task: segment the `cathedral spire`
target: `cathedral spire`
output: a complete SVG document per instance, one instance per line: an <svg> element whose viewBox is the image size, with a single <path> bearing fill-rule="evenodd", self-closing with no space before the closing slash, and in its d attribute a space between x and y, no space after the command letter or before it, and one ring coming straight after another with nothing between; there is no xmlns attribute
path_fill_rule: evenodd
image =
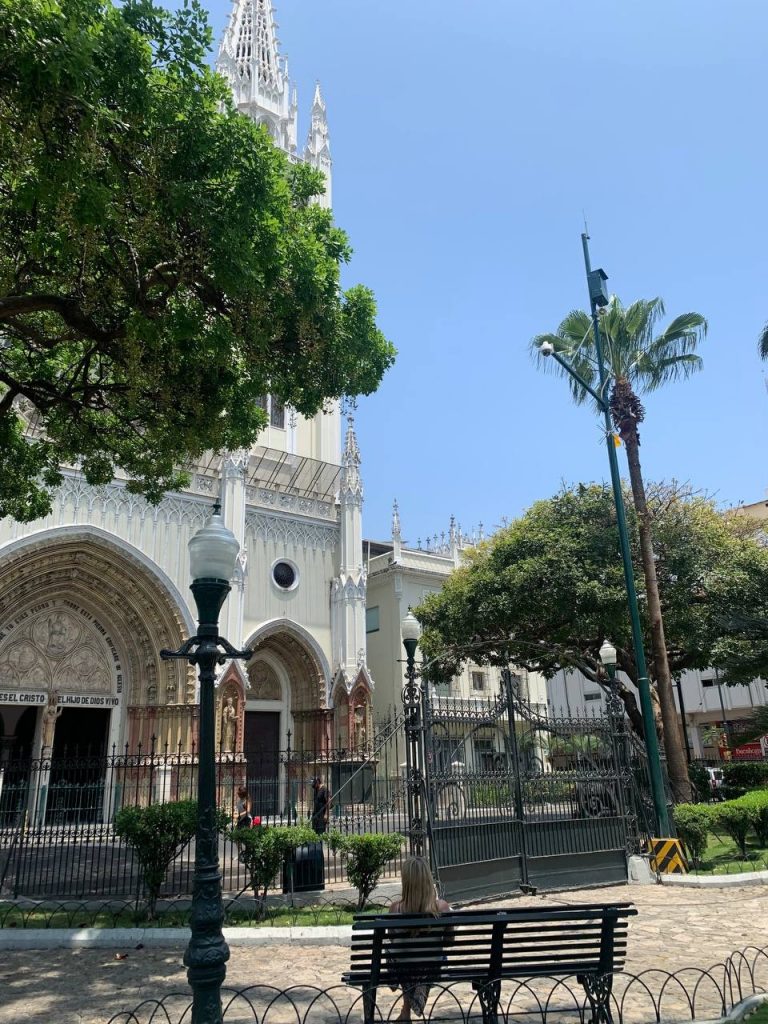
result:
<svg viewBox="0 0 768 1024"><path fill-rule="evenodd" d="M238 109L266 127L275 142L282 148L291 153L296 151L296 99L288 75L287 61L280 54L273 0L234 0L229 22L218 53L217 68L229 81Z"/></svg>
<svg viewBox="0 0 768 1024"><path fill-rule="evenodd" d="M311 113L311 120L304 155L306 162L320 170L324 173L326 180L326 192L322 199L321 205L331 207L331 173L332 165L326 104L318 81L315 88Z"/></svg>
<svg viewBox="0 0 768 1024"><path fill-rule="evenodd" d="M342 497L347 496L362 497L362 483L360 471L360 452L354 428L354 417L350 414L347 419L348 425L342 459L342 468L340 489Z"/></svg>

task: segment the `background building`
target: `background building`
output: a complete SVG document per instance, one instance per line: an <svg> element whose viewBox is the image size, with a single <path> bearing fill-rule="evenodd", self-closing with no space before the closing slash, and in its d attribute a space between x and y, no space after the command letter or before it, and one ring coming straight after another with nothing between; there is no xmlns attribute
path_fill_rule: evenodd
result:
<svg viewBox="0 0 768 1024"><path fill-rule="evenodd" d="M366 620L368 663L376 683L373 700L376 714L379 718L400 707L404 668L401 623L410 608L415 608L429 595L440 591L450 574L461 564L462 552L483 539L482 527L466 535L452 516L448 531L411 545L403 543L399 510L396 502L393 510L391 539L385 542L365 541L364 546L368 578ZM468 662L460 674L449 682L434 688L437 695L447 698L493 700L499 690L499 668ZM534 673L527 673L522 679L526 699L546 707L546 691L543 678Z"/></svg>
<svg viewBox="0 0 768 1024"><path fill-rule="evenodd" d="M718 759L729 744L725 742L741 731L754 708L768 705L768 682L758 678L746 686L723 686L714 669L685 671L675 685L676 704L691 758ZM546 685L550 710L555 715L579 716L599 713L605 707L606 693L601 687L576 671L559 671ZM768 751L761 751L758 743L743 752L743 756L766 756Z"/></svg>

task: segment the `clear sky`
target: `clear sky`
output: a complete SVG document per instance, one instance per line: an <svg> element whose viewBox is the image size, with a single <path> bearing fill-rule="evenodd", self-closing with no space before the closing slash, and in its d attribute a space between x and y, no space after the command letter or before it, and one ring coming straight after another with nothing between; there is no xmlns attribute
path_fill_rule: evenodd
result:
<svg viewBox="0 0 768 1024"><path fill-rule="evenodd" d="M662 295L670 315L694 309L710 319L702 374L647 398L641 453L647 479L686 479L726 504L768 498L768 366L757 357L757 336L768 315L768 132L766 128L768 5L764 0L534 0L282 0L277 9L282 47L299 88L302 144L315 79L320 79L328 105L334 166L334 202L337 221L349 232L355 253L345 281L367 283L377 293L381 325L400 353L377 395L360 401L357 419L366 490L365 535L389 537L391 500L400 502L404 537L411 542L446 527L453 513L465 528L482 521L488 529L569 482L605 479L608 460L593 412L571 406L565 381L535 371L526 347L533 334L555 329L567 310L587 304L579 233L587 216L594 266L603 266L622 302ZM218 40L230 9L229 0L209 0Z"/></svg>

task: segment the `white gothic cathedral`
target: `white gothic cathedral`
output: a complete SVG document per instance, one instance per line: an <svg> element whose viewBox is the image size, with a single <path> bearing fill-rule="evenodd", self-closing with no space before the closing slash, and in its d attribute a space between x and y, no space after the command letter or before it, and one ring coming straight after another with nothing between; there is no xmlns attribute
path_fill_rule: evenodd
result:
<svg viewBox="0 0 768 1024"><path fill-rule="evenodd" d="M254 647L255 654L245 667L234 663L224 669L218 689L219 744L224 751L240 751L278 769L278 752L288 746L318 751L362 746L371 728L372 680L366 664L366 588L361 527L362 491L359 451L351 419L343 447L339 406L308 420L266 397L269 422L254 449L210 458L193 471L189 488L152 506L127 491L123 478L99 488L88 487L76 471L67 470L49 517L27 525L4 519L0 525L0 757L55 755L76 751L140 753L154 747L190 755L196 740L197 714L195 673L181 662L161 662L159 650L178 647L195 629L186 544L220 499L224 520L242 545L237 575L222 615L222 632L234 645ZM298 98L279 50L272 0L236 0L219 52L217 67L229 80L238 109L264 126L292 159L307 161L326 175L325 205L331 200L331 164L326 108L319 86L315 90L306 146L298 150Z"/></svg>

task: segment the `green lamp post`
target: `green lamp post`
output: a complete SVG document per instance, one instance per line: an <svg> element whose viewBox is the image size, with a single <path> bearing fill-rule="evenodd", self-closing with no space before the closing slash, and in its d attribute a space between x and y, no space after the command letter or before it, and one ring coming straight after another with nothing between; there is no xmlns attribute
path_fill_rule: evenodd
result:
<svg viewBox="0 0 768 1024"><path fill-rule="evenodd" d="M557 353L551 343L544 342L539 350L543 356L552 358L592 396L603 415L613 494L616 511L620 546L632 632L634 656L648 759L651 788L658 829L661 836L669 835L669 821L654 714L644 648L626 519L625 508L609 404L605 399L607 379L599 321L598 310L608 304L607 276L602 269L592 270L588 245L589 235L582 233L582 241L589 294L599 380L599 391L595 390L587 384L566 359Z"/></svg>
<svg viewBox="0 0 768 1024"><path fill-rule="evenodd" d="M176 651L164 650L160 651L162 659L184 659L199 668L200 703L198 761L198 808L190 940L184 958L193 995L191 1024L222 1024L221 986L225 976L229 950L222 932L224 916L218 855L215 773L215 703L214 686L217 666L229 659L248 659L253 652L236 650L227 640L219 635L219 614L229 591L240 544L222 522L219 506L215 504L210 521L191 538L189 544L192 590L198 613L198 632Z"/></svg>

